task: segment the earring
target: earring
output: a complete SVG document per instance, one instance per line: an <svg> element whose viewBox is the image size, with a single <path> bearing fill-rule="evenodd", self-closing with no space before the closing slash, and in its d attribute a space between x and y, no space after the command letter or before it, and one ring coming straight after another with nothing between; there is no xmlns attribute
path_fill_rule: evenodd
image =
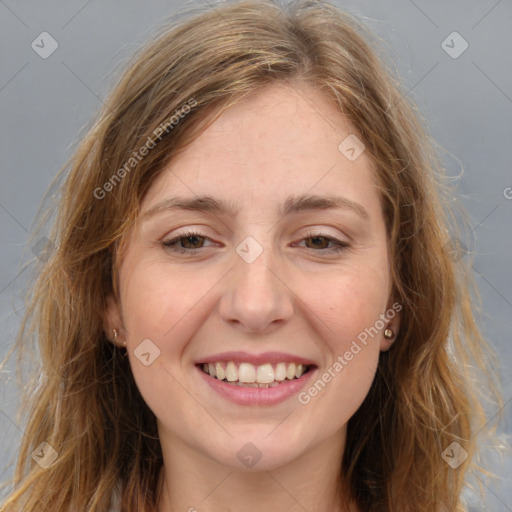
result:
<svg viewBox="0 0 512 512"><path fill-rule="evenodd" d="M112 329L113 333L113 340L111 341L115 342L117 338L118 334L117 330L114 328ZM122 344L125 348L127 346L127 342L126 341L122 342Z"/></svg>
<svg viewBox="0 0 512 512"><path fill-rule="evenodd" d="M394 338L395 334L393 330L389 327L385 329L384 333L384 337L389 340L393 338Z"/></svg>

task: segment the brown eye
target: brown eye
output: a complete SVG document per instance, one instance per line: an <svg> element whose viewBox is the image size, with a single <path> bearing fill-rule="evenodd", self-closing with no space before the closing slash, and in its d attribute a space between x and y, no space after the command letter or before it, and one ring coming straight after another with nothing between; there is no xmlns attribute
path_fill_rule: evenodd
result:
<svg viewBox="0 0 512 512"><path fill-rule="evenodd" d="M310 232L301 240L305 242L306 248L315 250L316 249L322 252L329 253L337 253L343 251L345 248L350 247L350 244L332 237L325 236L319 233ZM331 248L328 244L332 244Z"/></svg>
<svg viewBox="0 0 512 512"><path fill-rule="evenodd" d="M310 248L315 248L326 249L328 245L330 240L326 237L320 236L313 236L315 237L310 237L304 240L311 240L312 242L312 246L310 247L308 246ZM307 245L307 241L306 244Z"/></svg>
<svg viewBox="0 0 512 512"><path fill-rule="evenodd" d="M172 252L187 253L193 253L203 248L205 240L211 240L207 237L195 232L186 232L171 239L162 241L161 243L164 247Z"/></svg>
<svg viewBox="0 0 512 512"><path fill-rule="evenodd" d="M193 235L195 236L179 237L182 242L182 246L185 248L193 249L198 248L197 245L201 243L202 240L204 243L204 237Z"/></svg>

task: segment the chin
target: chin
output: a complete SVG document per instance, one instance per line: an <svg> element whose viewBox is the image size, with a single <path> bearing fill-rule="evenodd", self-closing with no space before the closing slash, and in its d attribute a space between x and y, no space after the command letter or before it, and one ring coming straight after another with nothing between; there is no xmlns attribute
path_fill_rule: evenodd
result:
<svg viewBox="0 0 512 512"><path fill-rule="evenodd" d="M238 470L242 470L250 472L267 471L281 467L291 462L301 456L304 451L304 443L291 440L289 435L284 432L280 435L268 433L273 431L267 425L263 431L249 435L235 436L227 442L227 446L223 447L220 453L211 453L211 457L221 464Z"/></svg>

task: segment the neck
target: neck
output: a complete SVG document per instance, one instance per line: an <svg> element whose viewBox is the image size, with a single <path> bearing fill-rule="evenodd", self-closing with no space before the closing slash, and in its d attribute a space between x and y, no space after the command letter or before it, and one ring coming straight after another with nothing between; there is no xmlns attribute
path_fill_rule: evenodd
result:
<svg viewBox="0 0 512 512"><path fill-rule="evenodd" d="M160 497L157 512L173 512L179 510L191 512L216 512L220 510L239 510L243 508L244 512L258 512L262 510L286 510L292 512L302 512L306 510L323 510L331 512L359 512L354 504L349 504L342 489L340 474L341 462L345 440L345 430L325 440L322 444L304 452L300 456L277 468L254 471L223 465L177 440L167 433L161 432L162 448L164 462L159 481Z"/></svg>

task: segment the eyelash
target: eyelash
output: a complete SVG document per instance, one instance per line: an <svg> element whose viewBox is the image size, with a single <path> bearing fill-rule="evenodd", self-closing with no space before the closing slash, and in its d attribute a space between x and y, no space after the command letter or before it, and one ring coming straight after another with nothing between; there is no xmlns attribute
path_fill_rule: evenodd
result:
<svg viewBox="0 0 512 512"><path fill-rule="evenodd" d="M203 248L190 249L171 246L184 239L191 237L199 237L210 241L210 238L205 236L198 232L190 230L171 239L162 241L161 245L172 252L184 254L185 253L194 254ZM304 234L306 235L300 241L306 240L309 238L323 238L336 244L335 247L328 249L320 249L320 251L337 254L350 247L350 244L346 242L311 231Z"/></svg>

